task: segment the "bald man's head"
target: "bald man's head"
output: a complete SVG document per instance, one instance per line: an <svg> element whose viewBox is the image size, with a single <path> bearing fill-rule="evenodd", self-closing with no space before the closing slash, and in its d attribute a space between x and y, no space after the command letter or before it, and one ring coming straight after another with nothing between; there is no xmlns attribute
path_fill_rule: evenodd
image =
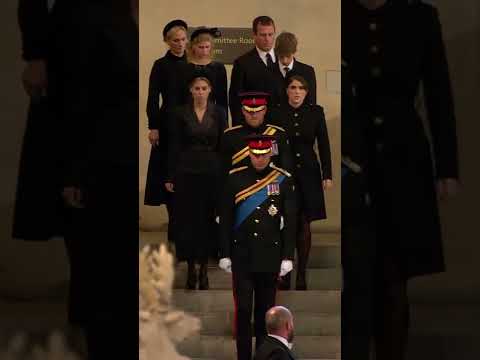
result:
<svg viewBox="0 0 480 360"><path fill-rule="evenodd" d="M274 306L268 310L265 317L266 323L266 329L269 334L278 335L286 338L290 343L293 339L293 317L290 311L286 307L280 306Z"/></svg>

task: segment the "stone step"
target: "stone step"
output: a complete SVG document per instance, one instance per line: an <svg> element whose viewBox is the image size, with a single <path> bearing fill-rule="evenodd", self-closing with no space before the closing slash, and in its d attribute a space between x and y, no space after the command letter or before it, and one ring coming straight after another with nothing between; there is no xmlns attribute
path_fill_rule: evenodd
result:
<svg viewBox="0 0 480 360"><path fill-rule="evenodd" d="M317 233L312 235L312 247L310 253L308 265L309 268L325 268L340 267L341 263L340 235L336 233ZM139 232L139 241L140 247L149 244L158 244L167 243L166 232L158 231L160 232Z"/></svg>
<svg viewBox="0 0 480 360"><path fill-rule="evenodd" d="M217 360L232 360L236 359L236 347L235 342L231 337L225 336L208 336L202 335L189 338L177 346L178 351L183 355L199 358L213 358ZM317 358L340 359L341 340L339 336L296 336L294 342L293 353L299 358Z"/></svg>
<svg viewBox="0 0 480 360"><path fill-rule="evenodd" d="M339 314L331 314L313 313L297 312L294 314L295 328L295 336L333 336L341 334L341 323ZM234 314L232 310L229 312L196 313L192 314L201 320L202 327L200 333L202 335L218 335L223 336L232 335Z"/></svg>
<svg viewBox="0 0 480 360"><path fill-rule="evenodd" d="M277 292L276 304L288 307L293 313L300 312L322 313L333 314L331 313L339 314L341 306L340 295L340 290L310 290L306 291L281 291ZM173 306L188 312L198 313L231 312L234 307L232 290L185 290L177 289L173 290L172 299Z"/></svg>
<svg viewBox="0 0 480 360"><path fill-rule="evenodd" d="M342 281L342 274L340 268L328 268L324 269L308 269L307 274L307 288L310 290L334 290L341 289ZM232 275L222 270L214 265L208 267L208 273L210 288L213 289L232 289ZM177 265L175 275L174 288L178 289L182 289L185 287L187 276L187 266L184 262ZM294 270L291 276L292 282L292 289L294 285L296 277L296 270Z"/></svg>

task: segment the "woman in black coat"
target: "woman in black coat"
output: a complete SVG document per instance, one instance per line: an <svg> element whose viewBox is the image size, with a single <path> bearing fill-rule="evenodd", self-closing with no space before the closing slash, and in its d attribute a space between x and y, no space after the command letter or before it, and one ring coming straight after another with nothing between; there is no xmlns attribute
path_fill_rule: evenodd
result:
<svg viewBox="0 0 480 360"><path fill-rule="evenodd" d="M294 176L298 185L299 191L301 208L299 232L296 245L298 257L296 290L306 290L306 270L311 244L311 236L310 223L315 220L326 219L324 196L324 189L328 189L333 185L332 180L331 157L328 133L322 106L305 103L305 98L309 89L307 81L299 75L294 75L287 78L287 92L288 102L275 109L272 118L286 130L295 164L295 171ZM281 289L290 289L290 279L287 274L280 286ZM313 148L316 141L318 145L319 159Z"/></svg>
<svg viewBox="0 0 480 360"><path fill-rule="evenodd" d="M407 288L407 280L416 276L445 271L437 198L450 194L455 189L458 177L457 148L454 109L447 62L438 13L435 8L419 0L403 1L388 0L372 2L356 0L344 0L342 4L342 56L350 68L356 91L358 111L367 145L367 159L369 171L369 191L375 218L377 238L376 247L376 300L375 309L377 313L376 354L378 359L404 359L409 322ZM429 144L423 122L417 110L417 96L422 85L432 143Z"/></svg>
<svg viewBox="0 0 480 360"><path fill-rule="evenodd" d="M168 142L168 117L171 110L183 102L183 88L181 84L186 63L187 24L182 20L173 20L164 27L163 34L164 40L169 48L165 56L155 61L150 74L147 105L148 127L150 131L148 137L152 146L148 165L144 204L153 206L166 205L170 225L172 221L171 195L164 189L164 184L167 174ZM172 242L171 226L169 226L168 237ZM163 100L160 107L160 95Z"/></svg>
<svg viewBox="0 0 480 360"><path fill-rule="evenodd" d="M168 178L164 186L173 196L173 213L175 220L174 236L176 247L176 256L179 261L187 261L188 265L187 289L195 289L198 278L199 290L205 290L209 288L207 272L208 259L210 255L216 255L217 244L216 243L215 208L221 173L220 169L219 144L220 137L227 126L227 114L225 109L208 100L212 90L211 82L206 72L196 72L190 82L191 99L189 103L177 108L172 112L169 123L169 141ZM195 267L196 262L201 265L198 277Z"/></svg>

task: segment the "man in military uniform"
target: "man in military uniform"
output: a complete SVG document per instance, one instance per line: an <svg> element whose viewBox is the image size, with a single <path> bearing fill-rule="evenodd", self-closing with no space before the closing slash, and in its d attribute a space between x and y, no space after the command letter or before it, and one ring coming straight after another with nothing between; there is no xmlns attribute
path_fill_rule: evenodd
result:
<svg viewBox="0 0 480 360"><path fill-rule="evenodd" d="M265 312L274 305L278 275L283 276L292 270L295 246L297 201L293 182L288 172L270 163L273 136L253 134L247 137L250 161L249 165L236 168L230 171L224 190L219 209L220 221L220 256L219 267L228 272L233 272L233 287L235 306L235 326L238 360L251 360L252 352L252 334L251 326L252 302L254 301L254 316L256 344L257 349L266 335Z"/></svg>
<svg viewBox="0 0 480 360"><path fill-rule="evenodd" d="M245 143L245 137L252 134L262 135L271 135L275 137L272 140L272 162L289 172L293 170L293 161L285 130L281 127L264 122L267 109L269 94L262 92L253 91L239 94L242 107L242 112L245 118L245 123L242 125L236 125L225 130L221 140L221 148L220 153L222 157L222 165L225 176L229 170L236 167L247 165L250 163L249 156L249 148Z"/></svg>

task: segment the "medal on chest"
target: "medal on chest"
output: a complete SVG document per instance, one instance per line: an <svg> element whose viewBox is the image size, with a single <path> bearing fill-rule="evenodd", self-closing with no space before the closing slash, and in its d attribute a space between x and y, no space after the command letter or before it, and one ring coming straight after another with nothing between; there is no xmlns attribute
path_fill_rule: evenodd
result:
<svg viewBox="0 0 480 360"><path fill-rule="evenodd" d="M277 207L273 204L271 204L268 209L268 211L267 209L269 215L273 217L274 216L278 213L278 211Z"/></svg>
<svg viewBox="0 0 480 360"><path fill-rule="evenodd" d="M272 152L272 156L274 155L278 155L279 153L278 143L274 140L272 140L272 147L271 145Z"/></svg>
<svg viewBox="0 0 480 360"><path fill-rule="evenodd" d="M278 195L280 194L280 190L279 183L274 182L276 183L267 184L267 195L269 196L274 195Z"/></svg>

